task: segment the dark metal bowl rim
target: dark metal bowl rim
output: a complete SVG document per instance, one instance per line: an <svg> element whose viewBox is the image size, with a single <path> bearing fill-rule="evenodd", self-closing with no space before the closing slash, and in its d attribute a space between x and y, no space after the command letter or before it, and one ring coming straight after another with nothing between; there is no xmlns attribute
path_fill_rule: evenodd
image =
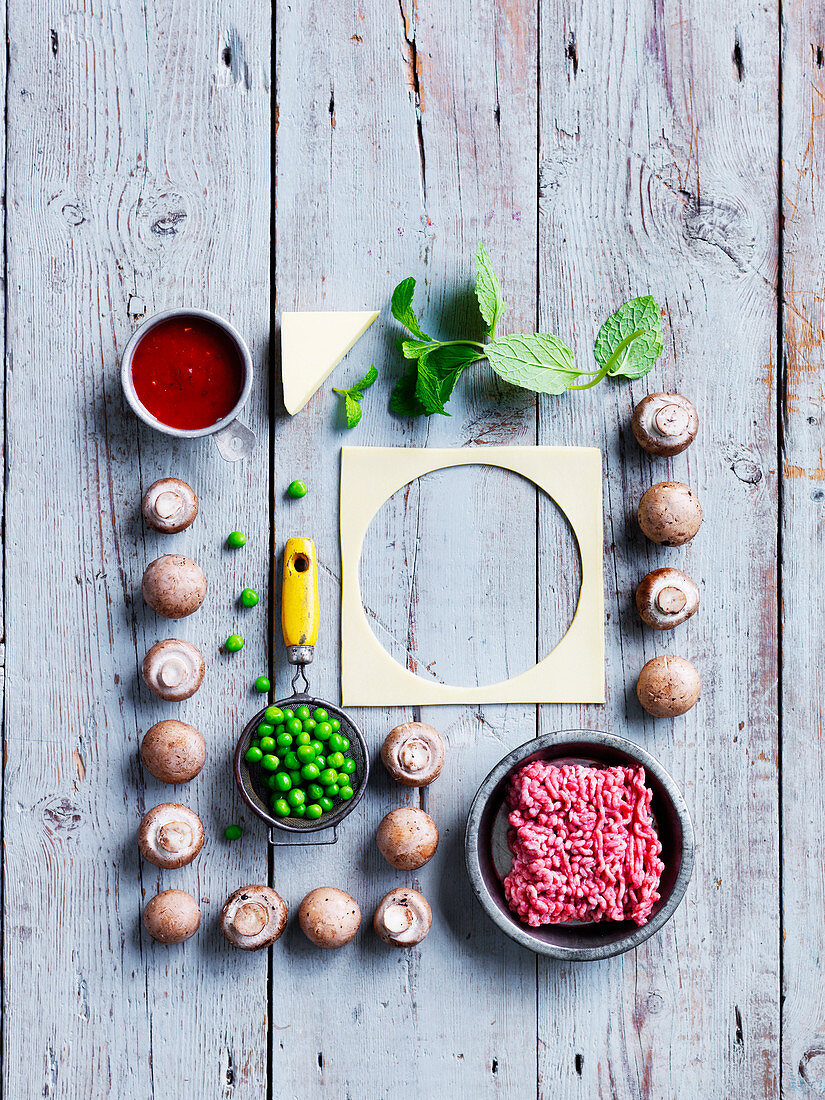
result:
<svg viewBox="0 0 825 1100"><path fill-rule="evenodd" d="M480 785L469 810L465 834L465 863L473 891L487 914L502 931L520 945L534 952L555 958L572 961L593 961L621 954L638 946L661 929L671 918L681 902L687 888L693 868L695 847L693 827L687 806L676 783L660 763L648 752L627 739L601 731L583 730L565 730L536 738L514 749L499 761ZM602 746L627 755L656 777L670 801L680 823L682 834L681 864L671 892L660 908L647 923L616 942L588 947L567 947L542 941L533 936L513 913L512 919L503 913L492 897L485 881L478 855L480 823L484 809L498 784L525 759L552 748L568 746L587 744Z"/></svg>
<svg viewBox="0 0 825 1100"><path fill-rule="evenodd" d="M369 753L365 739L360 729L350 716L338 706L305 693L297 693L268 705L283 709L303 704L320 706L346 722L359 742L364 763L362 776L351 800L340 805L332 811L323 815L317 822L303 824L299 826L265 812L252 799L246 789L241 770L241 762L253 729L260 723L267 707L262 708L244 727L235 748L233 765L236 785L246 805L272 828L294 834L304 834L318 832L338 825L353 811L365 794L369 772Z"/></svg>

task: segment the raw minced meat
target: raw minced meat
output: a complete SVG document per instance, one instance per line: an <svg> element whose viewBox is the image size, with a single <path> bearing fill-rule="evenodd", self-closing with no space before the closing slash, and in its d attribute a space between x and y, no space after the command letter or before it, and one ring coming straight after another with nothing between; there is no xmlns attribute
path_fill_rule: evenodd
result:
<svg viewBox="0 0 825 1100"><path fill-rule="evenodd" d="M661 848L651 817L651 792L646 786L643 766L599 768L577 765L555 766L538 760L521 768L511 780L508 795L510 832L508 839L513 858L512 868L504 881L505 896L511 909L530 927L574 921L633 920L638 926L646 923L659 896L658 889L664 865L659 857Z"/></svg>

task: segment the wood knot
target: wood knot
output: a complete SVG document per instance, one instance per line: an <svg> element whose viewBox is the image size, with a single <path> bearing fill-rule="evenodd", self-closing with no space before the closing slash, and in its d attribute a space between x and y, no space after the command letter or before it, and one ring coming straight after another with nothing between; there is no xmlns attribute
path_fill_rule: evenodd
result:
<svg viewBox="0 0 825 1100"><path fill-rule="evenodd" d="M812 1048L803 1055L799 1064L799 1075L807 1084L820 1089L825 1083L825 1048Z"/></svg>
<svg viewBox="0 0 825 1100"><path fill-rule="evenodd" d="M737 478L744 483L754 485L758 484L762 479L763 475L761 469L753 461L746 459L739 459L732 464L731 469Z"/></svg>
<svg viewBox="0 0 825 1100"><path fill-rule="evenodd" d="M179 231L179 226L186 220L188 216L186 212L182 210L177 210L165 213L159 217L152 223L151 228L152 232L159 236L175 236Z"/></svg>

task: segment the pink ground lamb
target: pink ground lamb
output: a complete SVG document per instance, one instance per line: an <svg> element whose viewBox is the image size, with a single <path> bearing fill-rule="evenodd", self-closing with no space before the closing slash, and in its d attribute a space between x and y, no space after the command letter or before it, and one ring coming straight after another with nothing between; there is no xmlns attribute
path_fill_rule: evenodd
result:
<svg viewBox="0 0 825 1100"><path fill-rule="evenodd" d="M651 791L645 786L645 772L641 766L600 768L535 762L522 767L512 779L508 793L510 831L508 839L513 858L512 868L504 881L505 896L511 909L530 927L576 921L632 920L640 926L646 923L659 896L658 889L664 866L660 858L661 847L651 819Z"/></svg>

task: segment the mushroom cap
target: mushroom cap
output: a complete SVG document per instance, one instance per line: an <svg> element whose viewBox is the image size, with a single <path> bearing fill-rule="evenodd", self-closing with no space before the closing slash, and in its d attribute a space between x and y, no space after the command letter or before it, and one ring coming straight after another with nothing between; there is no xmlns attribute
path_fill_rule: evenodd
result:
<svg viewBox="0 0 825 1100"><path fill-rule="evenodd" d="M323 948L332 949L340 948L350 942L359 929L361 921L361 913L357 902L346 892L334 887L320 887L309 892L302 901L299 910L299 924L306 937L315 945Z"/></svg>
<svg viewBox="0 0 825 1100"><path fill-rule="evenodd" d="M391 811L382 819L377 831L377 844L384 858L395 868L405 870L416 870L427 863L436 851L439 839L437 826L431 817L421 809L410 807L403 807Z"/></svg>
<svg viewBox="0 0 825 1100"><path fill-rule="evenodd" d="M632 429L639 446L655 456L669 456L681 453L692 443L696 436L699 423L696 409L688 399L677 393L654 393L646 396L634 409L632 420Z"/></svg>
<svg viewBox="0 0 825 1100"><path fill-rule="evenodd" d="M664 655L653 658L644 665L637 682L637 696L642 707L654 717L674 717L684 714L693 707L700 695L701 681L699 674L691 662L679 656Z"/></svg>
<svg viewBox="0 0 825 1100"><path fill-rule="evenodd" d="M286 923L288 911L286 904L275 890L265 885L249 885L241 887L231 894L224 904L220 916L221 928L225 937L231 944L244 950L255 950L266 947L275 942L283 933Z"/></svg>
<svg viewBox="0 0 825 1100"><path fill-rule="evenodd" d="M156 866L166 869L176 869L191 863L200 852L204 842L204 829L201 821L196 813L184 805L170 802L161 804L148 811L141 820L138 835L138 844L143 858Z"/></svg>
<svg viewBox="0 0 825 1100"><path fill-rule="evenodd" d="M421 942L430 930L432 919L432 911L425 897L415 889L398 888L391 891L382 898L375 912L373 923L374 930L384 943L401 948L415 945Z"/></svg>
<svg viewBox="0 0 825 1100"><path fill-rule="evenodd" d="M166 554L156 559L147 566L142 580L142 591L145 602L157 613L169 619L178 619L186 617L200 608L206 596L207 582L204 573L194 561L182 555Z"/></svg>
<svg viewBox="0 0 825 1100"><path fill-rule="evenodd" d="M204 765L206 754L205 740L197 729L185 722L169 719L157 723L147 730L141 742L140 753L142 762L151 775L162 782L169 784L176 784L188 782L198 775Z"/></svg>
<svg viewBox="0 0 825 1100"><path fill-rule="evenodd" d="M442 738L434 728L424 723L408 722L395 727L386 737L381 750L381 758L390 775L401 784L412 787L424 787L433 782L441 772L445 757L445 747Z"/></svg>
<svg viewBox="0 0 825 1100"><path fill-rule="evenodd" d="M201 916L197 901L186 891L171 889L159 893L148 902L144 910L143 918L144 926L151 937L162 944L177 944L191 937L197 930L200 924Z"/></svg>
<svg viewBox="0 0 825 1100"><path fill-rule="evenodd" d="M177 478L172 477L156 480L146 491L142 499L142 513L145 521L150 528L162 533L177 533L190 526L198 514L199 506L198 498L189 484Z"/></svg>
<svg viewBox="0 0 825 1100"><path fill-rule="evenodd" d="M175 638L160 641L154 644L147 653L142 664L142 676L147 686L158 696L167 701L179 701L189 698L199 689L205 675L205 661L199 650L189 642Z"/></svg>
<svg viewBox="0 0 825 1100"><path fill-rule="evenodd" d="M678 546L690 541L698 531L702 521L702 510L697 497L687 485L676 482L662 482L654 485L644 493L638 507L638 521L643 532L652 542L668 546Z"/></svg>
<svg viewBox="0 0 825 1100"><path fill-rule="evenodd" d="M649 626L658 630L668 630L684 622L696 612L699 606L700 599L698 586L693 580L680 570L670 567L653 570L638 585L635 596L637 609L643 621Z"/></svg>

